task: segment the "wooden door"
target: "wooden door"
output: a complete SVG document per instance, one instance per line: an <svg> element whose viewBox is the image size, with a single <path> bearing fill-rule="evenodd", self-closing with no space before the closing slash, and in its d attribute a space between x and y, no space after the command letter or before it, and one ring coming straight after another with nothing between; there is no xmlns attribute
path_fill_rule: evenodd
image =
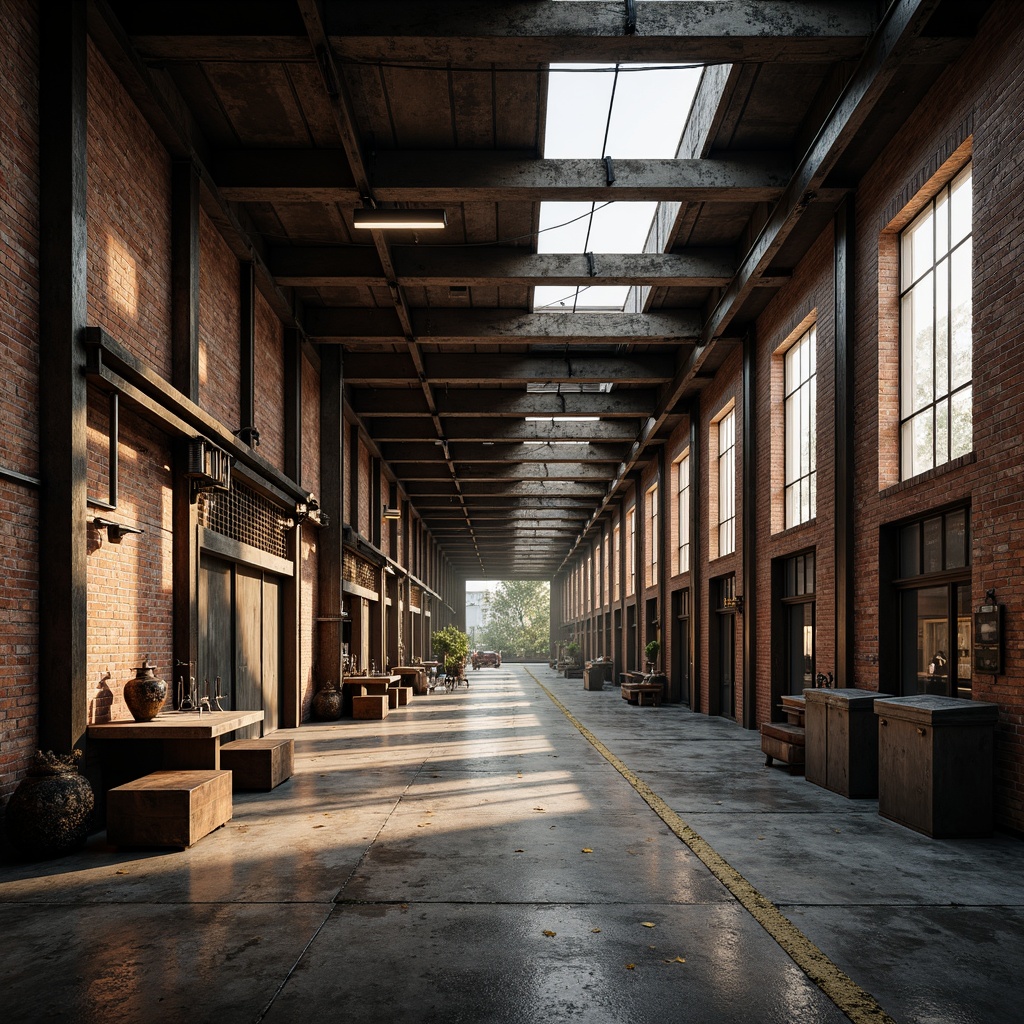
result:
<svg viewBox="0 0 1024 1024"><path fill-rule="evenodd" d="M232 707L239 710L257 709L262 707L263 695L263 575L261 571L237 565L235 572L235 681ZM238 731L238 738L252 738L261 735L258 723Z"/></svg>
<svg viewBox="0 0 1024 1024"><path fill-rule="evenodd" d="M262 650L262 706L265 712L263 727L264 736L274 731L279 727L282 698L283 672L281 636L283 624L282 582L278 577L266 575L263 579L262 630L263 639Z"/></svg>
<svg viewBox="0 0 1024 1024"><path fill-rule="evenodd" d="M232 707L231 699L234 676L234 616L233 571L231 564L208 556L203 556L200 563L198 603L199 628L198 661L196 668L196 683L199 698L206 694L208 681L211 700L217 693L217 677L221 680L219 692L226 695L221 705L226 709Z"/></svg>

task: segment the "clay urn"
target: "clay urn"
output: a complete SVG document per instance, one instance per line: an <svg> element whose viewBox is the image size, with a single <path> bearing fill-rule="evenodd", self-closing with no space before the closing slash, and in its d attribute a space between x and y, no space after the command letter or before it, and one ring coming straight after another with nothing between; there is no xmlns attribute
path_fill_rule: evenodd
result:
<svg viewBox="0 0 1024 1024"><path fill-rule="evenodd" d="M136 676L125 684L123 694L126 703L135 720L141 722L152 721L163 708L167 695L167 682L155 676L154 668L146 658L136 671Z"/></svg>

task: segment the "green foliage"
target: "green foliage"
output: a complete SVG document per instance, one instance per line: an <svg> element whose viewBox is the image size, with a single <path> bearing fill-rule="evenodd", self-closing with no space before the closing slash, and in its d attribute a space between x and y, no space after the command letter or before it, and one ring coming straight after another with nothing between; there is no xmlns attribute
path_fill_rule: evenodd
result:
<svg viewBox="0 0 1024 1024"><path fill-rule="evenodd" d="M661 646L660 641L656 639L652 639L645 645L645 653L647 660L653 664L657 661Z"/></svg>
<svg viewBox="0 0 1024 1024"><path fill-rule="evenodd" d="M432 650L441 657L446 673L454 673L467 657L469 653L469 637L452 623L432 634Z"/></svg>
<svg viewBox="0 0 1024 1024"><path fill-rule="evenodd" d="M581 652L581 646L577 641L573 640L566 644L564 650L566 655L574 662L578 660Z"/></svg>
<svg viewBox="0 0 1024 1024"><path fill-rule="evenodd" d="M550 649L550 593L548 583L539 581L506 581L501 583L490 597L488 621L479 632L478 640L481 649L500 651L506 658L521 658L547 661Z"/></svg>

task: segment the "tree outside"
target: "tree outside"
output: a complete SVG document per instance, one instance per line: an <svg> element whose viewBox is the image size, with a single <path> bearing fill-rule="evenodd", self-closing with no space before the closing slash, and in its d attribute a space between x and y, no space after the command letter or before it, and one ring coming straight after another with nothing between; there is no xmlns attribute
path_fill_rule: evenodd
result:
<svg viewBox="0 0 1024 1024"><path fill-rule="evenodd" d="M549 657L550 637L550 592L548 583L539 581L507 581L500 583L490 598L488 622L478 631L478 645L480 649L499 651L506 658L546 661Z"/></svg>

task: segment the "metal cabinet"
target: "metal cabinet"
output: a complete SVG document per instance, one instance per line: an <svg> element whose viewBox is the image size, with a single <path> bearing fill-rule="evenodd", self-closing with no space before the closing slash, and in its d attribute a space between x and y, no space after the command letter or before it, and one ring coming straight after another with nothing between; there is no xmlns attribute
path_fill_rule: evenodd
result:
<svg viewBox="0 0 1024 1024"><path fill-rule="evenodd" d="M994 726L997 719L997 705L934 695L922 695L874 701L879 733L879 814L931 837L944 838L990 835L993 827Z"/></svg>

